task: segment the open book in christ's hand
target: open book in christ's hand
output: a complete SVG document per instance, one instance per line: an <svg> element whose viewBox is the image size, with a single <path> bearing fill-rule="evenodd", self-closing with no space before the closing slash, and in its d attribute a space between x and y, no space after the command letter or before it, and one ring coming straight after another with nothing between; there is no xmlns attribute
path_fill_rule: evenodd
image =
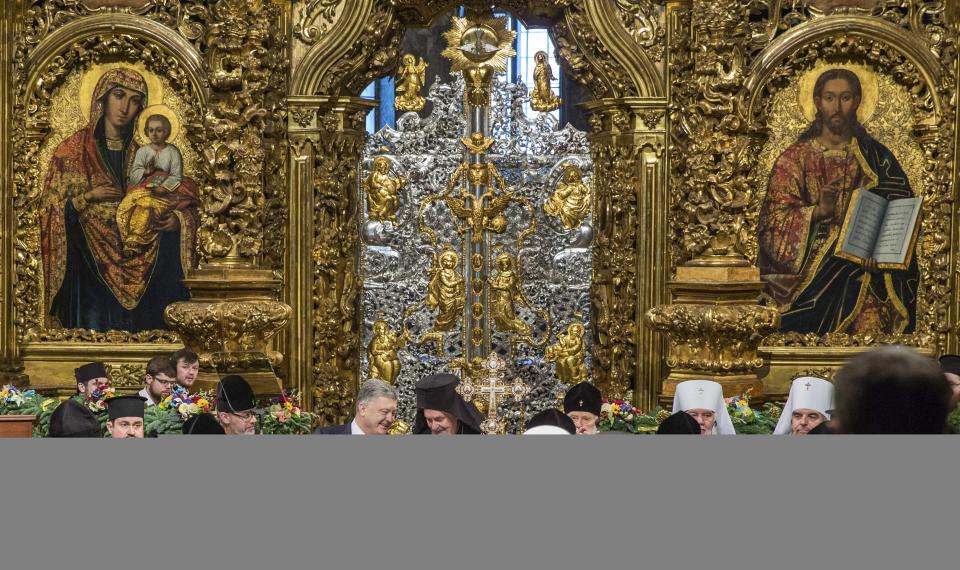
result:
<svg viewBox="0 0 960 570"><path fill-rule="evenodd" d="M862 187L854 192L839 237L840 246L835 255L844 259L859 263L871 258L876 260L878 268L906 270L910 264L919 229L918 219L921 210L922 198L903 198L888 200Z"/></svg>

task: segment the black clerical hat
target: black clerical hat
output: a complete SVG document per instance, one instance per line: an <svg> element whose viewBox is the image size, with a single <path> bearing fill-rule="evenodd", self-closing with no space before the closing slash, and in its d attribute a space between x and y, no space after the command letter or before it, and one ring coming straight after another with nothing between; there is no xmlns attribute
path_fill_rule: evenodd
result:
<svg viewBox="0 0 960 570"><path fill-rule="evenodd" d="M678 411L667 418L660 424L657 430L656 434L692 434L699 435L701 432L701 428L698 422L690 415L683 411Z"/></svg>
<svg viewBox="0 0 960 570"><path fill-rule="evenodd" d="M114 420L124 417L144 417L146 398L138 395L123 395L113 397L106 400L108 411L109 419Z"/></svg>
<svg viewBox="0 0 960 570"><path fill-rule="evenodd" d="M593 414L599 416L601 412L602 400L601 392L589 382L582 382L569 389L564 398L564 411L568 413L577 411L588 412Z"/></svg>
<svg viewBox="0 0 960 570"><path fill-rule="evenodd" d="M228 375L221 379L217 388L217 397L216 406L219 411L223 411L235 413L242 412L253 409L255 406L254 392L248 382L241 375Z"/></svg>
<svg viewBox="0 0 960 570"><path fill-rule="evenodd" d="M206 413L200 413L190 418L182 425L182 434L225 434L225 431L212 414Z"/></svg>
<svg viewBox="0 0 960 570"><path fill-rule="evenodd" d="M558 427L572 434L576 434L576 427L573 421L566 414L555 408L550 408L540 412L528 421L525 427L526 431L538 426L551 426Z"/></svg>
<svg viewBox="0 0 960 570"><path fill-rule="evenodd" d="M808 435L829 434L834 434L830 426L828 421L824 421L819 424L810 430L809 429Z"/></svg>
<svg viewBox="0 0 960 570"><path fill-rule="evenodd" d="M473 404L464 400L456 391L456 386L460 383L459 378L451 374L434 374L424 378L415 385L417 412L412 434L430 433L423 413L424 409L438 410L449 413L458 418L465 433L480 433L480 426L484 418Z"/></svg>
<svg viewBox="0 0 960 570"><path fill-rule="evenodd" d="M102 362L90 362L75 369L75 377L77 383L83 383L98 378L108 378L106 367Z"/></svg>
<svg viewBox="0 0 960 570"><path fill-rule="evenodd" d="M101 426L93 412L81 403L71 398L62 402L53 412L50 419L48 437L102 437Z"/></svg>
<svg viewBox="0 0 960 570"><path fill-rule="evenodd" d="M939 360L941 370L946 373L950 373L960 375L960 356L956 355L948 354L940 357Z"/></svg>

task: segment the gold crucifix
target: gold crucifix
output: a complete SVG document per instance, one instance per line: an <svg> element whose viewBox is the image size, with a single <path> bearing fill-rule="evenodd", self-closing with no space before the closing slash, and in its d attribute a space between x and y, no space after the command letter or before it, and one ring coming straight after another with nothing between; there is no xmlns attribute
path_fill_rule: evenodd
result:
<svg viewBox="0 0 960 570"><path fill-rule="evenodd" d="M505 432L505 420L500 419L498 415L498 409L501 399L506 396L511 396L520 401L529 394L530 390L528 386L519 379L515 379L511 384L507 385L505 381L506 369L504 361L495 353L491 353L481 366L472 366L465 370L466 374L463 380L457 388L464 400L471 401L478 395L487 397L486 419L481 424L481 430L487 434L501 434ZM483 381L474 384L474 376Z"/></svg>

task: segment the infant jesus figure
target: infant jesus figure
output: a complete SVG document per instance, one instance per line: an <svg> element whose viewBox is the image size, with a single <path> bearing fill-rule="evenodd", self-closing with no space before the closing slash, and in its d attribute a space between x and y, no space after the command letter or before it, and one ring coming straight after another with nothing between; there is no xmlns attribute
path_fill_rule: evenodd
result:
<svg viewBox="0 0 960 570"><path fill-rule="evenodd" d="M148 117L144 124L144 133L150 142L137 150L128 178L128 190L118 207L117 220L125 254L129 256L139 255L158 239L158 221L172 213L182 201L191 201L191 197L178 192L183 180L183 160L179 149L167 141L171 133L171 124L168 118L160 113Z"/></svg>

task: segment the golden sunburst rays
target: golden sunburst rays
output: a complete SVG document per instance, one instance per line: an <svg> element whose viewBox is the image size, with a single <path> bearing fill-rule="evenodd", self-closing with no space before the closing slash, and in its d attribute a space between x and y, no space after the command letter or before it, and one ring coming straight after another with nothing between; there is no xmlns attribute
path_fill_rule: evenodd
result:
<svg viewBox="0 0 960 570"><path fill-rule="evenodd" d="M516 54L512 46L517 33L507 29L507 19L503 17L480 16L472 18L464 18L456 17L452 18L453 28L443 34L448 46L441 54L452 62L451 71L456 72L487 66L497 73L506 71L508 59Z"/></svg>

